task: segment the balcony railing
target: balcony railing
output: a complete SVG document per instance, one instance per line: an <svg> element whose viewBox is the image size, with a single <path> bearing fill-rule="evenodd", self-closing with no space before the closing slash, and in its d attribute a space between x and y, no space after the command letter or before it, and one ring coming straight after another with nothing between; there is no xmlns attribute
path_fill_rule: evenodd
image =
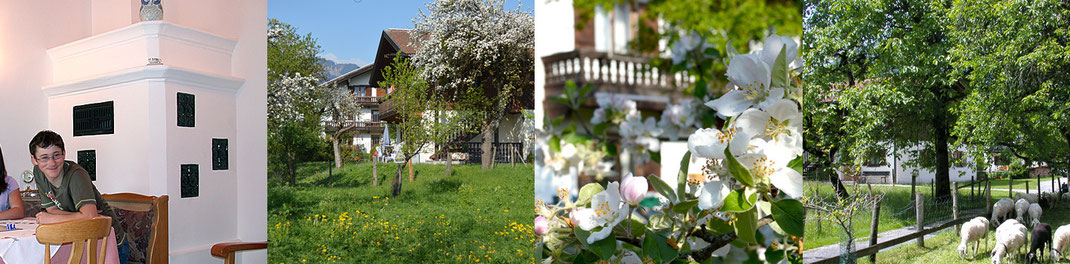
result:
<svg viewBox="0 0 1070 264"><path fill-rule="evenodd" d="M494 157L495 163L500 163L523 162L523 155L524 151L522 143L492 143L494 150ZM469 142L464 144L464 148L463 150L467 155L466 163L482 163L482 143L478 142Z"/></svg>
<svg viewBox="0 0 1070 264"><path fill-rule="evenodd" d="M357 96L359 97L355 97L358 104L360 104L366 106L378 106L381 101L381 97L369 96Z"/></svg>
<svg viewBox="0 0 1070 264"><path fill-rule="evenodd" d="M561 91L568 80L572 80L579 85L591 84L595 86L594 91L627 94L655 96L665 96L675 90L681 89L692 84L694 78L682 73L670 74L666 71L653 67L649 62L652 57L645 57L627 56L587 50L576 50L550 55L542 58L545 68L546 88L549 95L554 95L553 90Z"/></svg>
<svg viewBox="0 0 1070 264"><path fill-rule="evenodd" d="M327 130L334 131L338 129L336 126L340 126L341 128L354 127L354 131L371 131L382 132L384 129L382 122L372 121L343 120L339 125L338 122L331 120L326 120L321 123Z"/></svg>

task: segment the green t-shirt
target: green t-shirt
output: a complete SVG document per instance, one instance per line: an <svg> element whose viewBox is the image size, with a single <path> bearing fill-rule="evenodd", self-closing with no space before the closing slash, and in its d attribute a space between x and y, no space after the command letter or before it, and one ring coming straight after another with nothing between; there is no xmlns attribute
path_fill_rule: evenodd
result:
<svg viewBox="0 0 1070 264"><path fill-rule="evenodd" d="M112 217L112 226L115 231L117 244L122 245L125 241L126 235L120 224L116 214L103 198L92 183L86 170L76 163L71 161L65 161L62 173L61 186L53 186L38 167L34 166L33 173L40 195L42 207L46 209L54 206L63 211L72 212L78 212L81 207L87 204L95 204L101 215Z"/></svg>

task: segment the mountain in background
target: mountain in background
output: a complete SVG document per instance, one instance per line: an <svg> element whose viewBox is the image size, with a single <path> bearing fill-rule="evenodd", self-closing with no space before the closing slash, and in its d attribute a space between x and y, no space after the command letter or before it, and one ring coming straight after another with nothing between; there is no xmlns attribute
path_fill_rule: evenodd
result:
<svg viewBox="0 0 1070 264"><path fill-rule="evenodd" d="M330 80L341 75L349 72L359 68L360 66L356 64L348 63L338 63L334 61L322 58L320 58L319 63L324 67L326 78L325 80Z"/></svg>

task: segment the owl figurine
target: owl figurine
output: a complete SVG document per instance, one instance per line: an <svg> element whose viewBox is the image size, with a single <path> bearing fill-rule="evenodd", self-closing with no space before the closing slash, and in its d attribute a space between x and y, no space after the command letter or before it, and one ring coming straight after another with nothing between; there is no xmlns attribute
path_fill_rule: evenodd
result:
<svg viewBox="0 0 1070 264"><path fill-rule="evenodd" d="M163 15L163 11L161 3L161 0L141 0L142 5L140 9L140 15L141 21L148 21L161 20Z"/></svg>

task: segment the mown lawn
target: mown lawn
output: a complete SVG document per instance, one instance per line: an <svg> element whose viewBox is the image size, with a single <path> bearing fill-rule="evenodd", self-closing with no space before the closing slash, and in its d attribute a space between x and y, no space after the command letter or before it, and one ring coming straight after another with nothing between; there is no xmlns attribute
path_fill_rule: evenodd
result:
<svg viewBox="0 0 1070 264"><path fill-rule="evenodd" d="M534 261L531 253L534 242L531 213L532 208L533 166L500 164L494 170L484 171L477 165L454 166L454 174L446 177L444 165L416 164L416 181L410 183L406 172L402 195L390 199L390 181L397 164L379 164L380 186L371 186L371 164L348 165L332 172L333 187L327 187L327 166L323 163L302 163L297 187L278 186L274 181L269 187L269 263L530 263Z"/></svg>
<svg viewBox="0 0 1070 264"><path fill-rule="evenodd" d="M881 205L880 217L878 223L878 232L882 232L915 225L916 221L913 209L907 209L913 203L910 187L882 186L873 186L873 192L878 193L884 193L885 197ZM811 249L838 243L846 237L841 234L841 229L831 221L825 220L818 221L811 211L805 225L805 249ZM852 228L855 238L868 240L871 228L872 210L865 210L853 217ZM834 190L829 182L806 181L804 185L805 195L809 197L821 197L829 200L834 194ZM928 185L918 185L916 191L924 195L928 198L931 192ZM959 198L964 200L971 195L969 188L959 189ZM993 200L1008 196L1006 191L992 191ZM926 206L927 217L937 216L933 213L938 210L931 205ZM859 184L857 191L865 191L867 187ZM848 186L848 190L851 194L856 192L853 186ZM960 206L964 208L970 206L964 202ZM980 191L976 191L976 195L980 196Z"/></svg>
<svg viewBox="0 0 1070 264"><path fill-rule="evenodd" d="M1017 192L1024 192L1028 184L1029 193L1035 193L1037 186L1037 178L1030 178L1028 179L1015 179L1013 182L1013 189ZM1007 189L1011 179L992 179L992 189ZM1042 183L1051 184L1044 181L1048 181L1053 180L1055 176L1043 178L1039 179ZM1056 188L1060 188L1057 185Z"/></svg>
<svg viewBox="0 0 1070 264"><path fill-rule="evenodd" d="M990 263L990 252L994 245L994 229L990 229L988 237L981 247L982 252L976 254L971 250L968 259L960 258L956 249L960 242L958 231L953 228L947 228L936 236L925 240L925 247L917 247L913 241L904 244L897 248L879 253L877 257L877 263ZM1051 224L1053 231L1060 226L1070 224L1070 209L1061 207L1046 210L1041 217L1042 222ZM1070 260L1064 259L1056 263L1070 263ZM868 258L864 258L859 261L869 263ZM1028 250L1028 242L1024 247ZM1021 263L1025 263L1023 255ZM1045 256L1050 256L1046 251Z"/></svg>

